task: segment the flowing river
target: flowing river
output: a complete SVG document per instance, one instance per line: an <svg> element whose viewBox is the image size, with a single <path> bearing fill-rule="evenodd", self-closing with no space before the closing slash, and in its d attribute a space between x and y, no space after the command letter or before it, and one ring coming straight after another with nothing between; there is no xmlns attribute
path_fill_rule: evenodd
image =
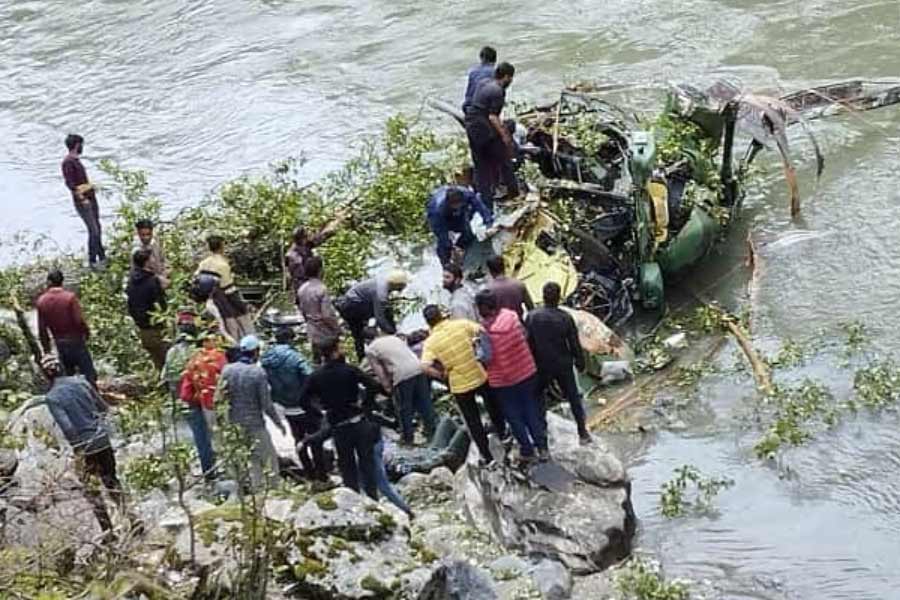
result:
<svg viewBox="0 0 900 600"><path fill-rule="evenodd" d="M65 133L76 130L87 138L85 161L90 173L102 181L96 164L104 157L149 172L151 185L172 211L195 202L220 183L289 156L305 156L310 179L349 158L352 144L397 111L418 111L428 95L458 102L466 69L486 42L519 68L510 98L523 101L551 98L560 85L579 78L649 86L726 76L754 89L776 92L847 77L900 77L900 4L895 0L663 0L445 2L397 0L271 0L119 1L0 0L0 163L1 241L22 230L46 235L64 247L80 246L83 233L59 174ZM735 360L732 344L716 355L725 372L707 379L693 392L682 426L647 436L611 435L622 448L634 480L635 506L641 520L638 544L658 555L669 575L715 580L726 598L875 600L900 597L900 436L896 411L851 416L803 447L784 452L777 466L754 459L751 447L761 432L742 416L754 399L751 384L726 372ZM738 230L692 285L735 309L748 302L746 272L735 272L747 230L760 242L765 263L752 301L755 343L772 352L788 337L827 348L783 377L795 381L807 376L825 382L840 399L851 394L853 371L866 357L844 358L840 322L863 320L872 339L866 353L898 351L900 264L897 227L900 201L896 173L900 160L900 107L815 123L827 159L824 177L814 189L809 146L799 135L792 138L795 155L801 158L802 219L790 222L786 189L771 154L762 161L772 166L762 189L750 196ZM669 520L659 514L658 490L677 466L687 463L736 481L717 498L718 515ZM426 111L423 117L446 126L446 117Z"/></svg>

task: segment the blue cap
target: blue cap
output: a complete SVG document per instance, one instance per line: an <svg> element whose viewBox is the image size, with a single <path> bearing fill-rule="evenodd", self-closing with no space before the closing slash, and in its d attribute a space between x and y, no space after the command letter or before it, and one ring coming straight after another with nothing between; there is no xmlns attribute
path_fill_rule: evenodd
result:
<svg viewBox="0 0 900 600"><path fill-rule="evenodd" d="M247 335L241 339L240 343L240 347L241 351L246 352L252 352L256 350L260 347L260 341L256 335Z"/></svg>

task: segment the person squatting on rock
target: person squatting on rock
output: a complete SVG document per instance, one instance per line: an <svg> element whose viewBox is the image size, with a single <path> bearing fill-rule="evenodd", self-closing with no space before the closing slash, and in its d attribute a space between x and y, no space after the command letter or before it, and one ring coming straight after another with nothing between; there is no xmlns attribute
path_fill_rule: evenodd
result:
<svg viewBox="0 0 900 600"><path fill-rule="evenodd" d="M480 396L486 405L491 420L496 430L502 432L504 428L504 419L487 386L487 375L483 366L477 359L475 347L476 341L484 331L478 323L460 319L447 319L437 304L424 307L423 315L432 332L424 343L421 360L424 372L432 378L447 382L472 438L480 452L483 462L490 463L493 459L475 396Z"/></svg>
<svg viewBox="0 0 900 600"><path fill-rule="evenodd" d="M448 265L453 257L454 248L463 253L476 239L471 227L471 220L476 212L481 216L485 226L490 227L493 223L493 214L480 195L469 189L456 185L447 185L437 188L431 195L426 205L426 216L430 227L437 240L436 253L443 266ZM450 233L458 234L455 244L451 241Z"/></svg>
<svg viewBox="0 0 900 600"><path fill-rule="evenodd" d="M69 134L65 139L65 144L68 151L61 165L62 174L67 187L71 192L75 208L78 214L84 222L88 231L88 260L91 268L101 268L105 266L106 256L102 241L102 229L94 185L89 182L85 169L80 159L84 146L84 138L76 134Z"/></svg>
<svg viewBox="0 0 900 600"><path fill-rule="evenodd" d="M357 367L347 363L340 349L339 340L335 339L322 348L325 362L310 375L301 393L300 405L310 410L314 400L318 400L325 413L334 441L338 466L344 486L357 492L361 489L371 498L377 499L377 482L373 452L379 436L379 427L366 418L366 413L373 411L375 394L383 391L380 384ZM366 391L364 401L360 400L360 388Z"/></svg>
<svg viewBox="0 0 900 600"><path fill-rule="evenodd" d="M363 331L370 319L374 318L379 329L392 335L397 331L390 299L391 292L398 292L404 289L408 282L408 274L401 270L394 270L365 280L353 286L341 297L335 301L335 307L347 325L353 338L358 361L362 361L365 355L365 347Z"/></svg>
<svg viewBox="0 0 900 600"><path fill-rule="evenodd" d="M150 257L146 263L145 268L157 275L163 288L168 288L169 284L167 263L163 252L158 240L154 238L155 227L153 221L149 219L141 219L137 221L135 226L137 238L136 246L133 250L145 250L150 252Z"/></svg>
<svg viewBox="0 0 900 600"><path fill-rule="evenodd" d="M275 344L268 348L261 356L261 364L268 376L273 404L281 406L295 442L299 443L306 437L318 431L322 423L322 414L314 405L303 407L300 402L301 391L311 372L306 360L292 345L295 335L289 327L281 327L275 331ZM327 481L327 473L323 447L321 443L311 443L304 446L302 451L298 445L298 457L307 477L315 481Z"/></svg>
<svg viewBox="0 0 900 600"><path fill-rule="evenodd" d="M165 363L168 346L163 336L163 321L154 318L154 313L160 313L168 308L163 284L159 276L147 266L153 253L148 249L139 249L134 252L132 258L132 267L126 287L127 304L129 313L136 324L141 345L148 353L157 371L161 370Z"/></svg>
<svg viewBox="0 0 900 600"><path fill-rule="evenodd" d="M436 418L433 407L430 383L422 368L418 357L414 354L405 341L396 335L380 333L374 328L366 328L364 335L367 342L365 354L369 364L382 387L392 395L400 425L402 443L412 445L414 441L414 413L418 414L424 427L425 439L431 439L436 427Z"/></svg>
<svg viewBox="0 0 900 600"><path fill-rule="evenodd" d="M207 307L215 310L221 320L224 332L236 342L240 340L245 336L255 333L253 322L249 315L249 310L235 284L231 266L224 254L225 250L225 243L223 238L217 235L213 235L206 239L210 254L200 262L196 275L200 277L205 276L214 278L215 283L209 291L209 298L213 306Z"/></svg>
<svg viewBox="0 0 900 600"><path fill-rule="evenodd" d="M81 306L75 293L63 288L64 277L61 270L53 269L47 275L48 289L36 300L37 323L40 342L44 353L49 353L51 349L50 334L52 335L60 361L67 375L81 374L96 388L97 376L92 358L87 346L87 341L90 336L90 330L83 317Z"/></svg>
<svg viewBox="0 0 900 600"><path fill-rule="evenodd" d="M221 374L227 362L225 353L220 347L221 339L216 330L216 324L212 324L203 336L202 347L193 354L184 369L179 385L179 398L189 406L188 421L194 440L204 477L208 482L216 479L215 456L212 440L216 420L214 407L216 391Z"/></svg>
<svg viewBox="0 0 900 600"><path fill-rule="evenodd" d="M500 308L512 309L522 320L525 309L530 311L534 308L534 304L526 286L520 281L506 275L505 263L502 256L495 256L488 259L487 264L491 279L487 286L494 294Z"/></svg>
<svg viewBox="0 0 900 600"><path fill-rule="evenodd" d="M521 458L525 462L532 462L535 458L535 448L542 459L549 458L546 431L540 412L536 391L537 379L535 362L528 344L525 329L513 310L499 307L497 299L491 290L485 289L476 294L476 306L482 318L482 325L489 336L492 350L490 360L487 364L487 373L492 395L500 402L505 417L519 445Z"/></svg>
<svg viewBox="0 0 900 600"><path fill-rule="evenodd" d="M493 78L484 80L479 83L465 113L465 126L475 171L475 186L488 206L492 206L497 185L501 180L507 189L507 197L515 197L519 194L518 186L512 164L515 147L510 133L500 118L505 102L506 90L512 82L515 72L514 66L504 61L496 67Z"/></svg>
<svg viewBox="0 0 900 600"><path fill-rule="evenodd" d="M98 478L122 514L125 514L125 500L123 490L117 475L115 455L104 422L104 417L108 409L94 388L81 376L64 375L61 365L55 355L46 354L41 361L41 368L52 384L45 401L51 414L75 453L78 476L82 483L85 497L89 503L100 526L107 533L112 531L112 523L100 491L92 479Z"/></svg>
<svg viewBox="0 0 900 600"><path fill-rule="evenodd" d="M322 349L341 336L341 326L330 295L322 279L323 273L323 263L321 257L313 256L306 261L304 269L307 279L298 289L296 300L298 308L305 321L307 337L310 343L314 362L319 365L322 361Z"/></svg>
<svg viewBox="0 0 900 600"><path fill-rule="evenodd" d="M576 380L574 369L585 370L585 360L584 353L578 338L578 331L573 317L559 307L561 296L560 286L554 282L547 282L542 289L544 307L529 312L526 319L529 342L537 362L538 372L538 393L541 400L541 409L542 421L546 425L546 396L549 386L556 383L569 404L578 430L580 441L585 444L590 443L591 437L586 426L586 416L581 393Z"/></svg>
<svg viewBox="0 0 900 600"><path fill-rule="evenodd" d="M227 399L229 421L240 427L250 445L250 485L252 490L260 490L270 474L279 475L279 465L274 446L265 424L265 415L269 417L282 434L286 434L287 430L272 402L266 371L257 362L259 357L260 341L255 335L244 336L240 343L240 357L237 362L227 364L222 371L217 392Z"/></svg>

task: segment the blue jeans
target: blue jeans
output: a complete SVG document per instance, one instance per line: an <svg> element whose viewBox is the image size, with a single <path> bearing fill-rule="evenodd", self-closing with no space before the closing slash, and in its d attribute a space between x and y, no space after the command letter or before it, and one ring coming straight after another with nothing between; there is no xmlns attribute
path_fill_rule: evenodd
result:
<svg viewBox="0 0 900 600"><path fill-rule="evenodd" d="M413 414L415 410L423 421L425 437L430 440L436 428L436 418L433 408L430 384L425 374L421 374L401 382L394 387L393 394L397 409L397 415L400 421L403 443L412 444L414 437L414 431Z"/></svg>
<svg viewBox="0 0 900 600"><path fill-rule="evenodd" d="M212 445L211 432L204 413L204 409L198 404L191 404L188 419L188 423L193 435L201 465L202 471L206 480L215 479L216 475L215 470L215 457Z"/></svg>
<svg viewBox="0 0 900 600"><path fill-rule="evenodd" d="M96 387L97 376L90 352L87 350L86 341L82 338L61 338L55 340L60 362L68 375L74 375L76 371L85 377L90 383Z"/></svg>
<svg viewBox="0 0 900 600"><path fill-rule="evenodd" d="M384 444L383 438L379 437L373 451L375 484L379 492L384 495L387 499L405 513L409 514L412 511L408 505L393 487L390 482L387 475L383 460ZM364 469L360 469L360 473L361 479L365 480L367 475Z"/></svg>
<svg viewBox="0 0 900 600"><path fill-rule="evenodd" d="M536 392L537 377L533 375L519 384L504 387L494 388L495 393L500 401L505 415L513 434L519 444L521 456L533 456L536 447L542 450L547 449L547 442L546 433Z"/></svg>

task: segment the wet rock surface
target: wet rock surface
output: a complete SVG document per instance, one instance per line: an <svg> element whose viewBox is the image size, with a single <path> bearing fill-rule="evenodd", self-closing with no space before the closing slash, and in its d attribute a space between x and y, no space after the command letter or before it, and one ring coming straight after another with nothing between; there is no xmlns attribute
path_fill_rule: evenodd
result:
<svg viewBox="0 0 900 600"><path fill-rule="evenodd" d="M550 413L548 423L553 462L561 468L538 465L527 474L506 466L479 468L476 453L470 453L467 463L457 475L456 490L466 513L476 527L487 532L503 547L530 556L544 556L558 561L575 574L588 574L599 571L629 554L635 527L635 518L630 497L630 483L621 462L596 439L590 446L580 446L574 423ZM541 480L551 482L553 489L536 481L536 470L554 471Z"/></svg>

